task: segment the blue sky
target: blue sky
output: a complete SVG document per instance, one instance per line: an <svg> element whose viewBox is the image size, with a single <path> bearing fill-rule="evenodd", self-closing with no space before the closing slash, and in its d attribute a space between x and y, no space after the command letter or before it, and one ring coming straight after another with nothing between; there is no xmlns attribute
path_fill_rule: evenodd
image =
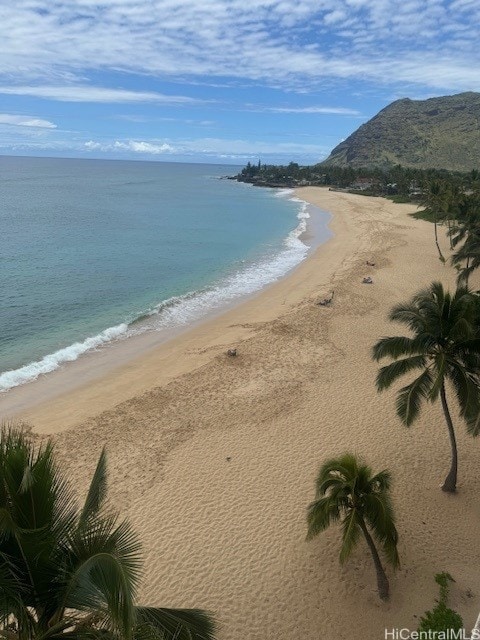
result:
<svg viewBox="0 0 480 640"><path fill-rule="evenodd" d="M389 103L404 96L416 99L480 90L480 1L472 0L161 0L3 0L0 10L0 154L105 158L244 164L248 161L312 164L325 158L332 148Z"/></svg>

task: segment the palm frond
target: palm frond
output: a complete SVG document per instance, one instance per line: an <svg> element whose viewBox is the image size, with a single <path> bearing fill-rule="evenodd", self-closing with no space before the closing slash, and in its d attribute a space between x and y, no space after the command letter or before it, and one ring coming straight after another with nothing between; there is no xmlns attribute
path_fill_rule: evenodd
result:
<svg viewBox="0 0 480 640"><path fill-rule="evenodd" d="M329 459L322 464L319 474L322 476L331 474L333 472L340 472L345 475L353 474L357 470L359 465L357 457L354 454L347 452L335 458Z"/></svg>
<svg viewBox="0 0 480 640"><path fill-rule="evenodd" d="M327 460L321 467L316 480L317 498L326 493L331 484L341 483L356 476L358 469L358 462L355 456L349 453L347 453L337 458Z"/></svg>
<svg viewBox="0 0 480 640"><path fill-rule="evenodd" d="M144 635L153 633L154 637L163 640L214 640L215 626L212 614L198 609L175 609L144 607L136 607L136 626L134 640L147 640L148 636Z"/></svg>
<svg viewBox="0 0 480 640"><path fill-rule="evenodd" d="M432 368L432 377L433 381L428 394L428 399L433 403L438 397L445 380L447 365L447 357L444 351L439 351L434 358L434 365Z"/></svg>
<svg viewBox="0 0 480 640"><path fill-rule="evenodd" d="M104 612L104 619L108 621L110 630L115 631L128 640L132 636L135 620L134 603L131 582L127 571L117 557L110 553L100 552L85 560L71 575L67 586L64 603L64 608L85 611L99 610Z"/></svg>
<svg viewBox="0 0 480 640"><path fill-rule="evenodd" d="M446 301L448 303L449 296L448 292L444 288L442 283L438 281L433 281L429 287L421 291L414 296L414 300L418 303L425 303L429 304L432 302L434 302L436 306L442 307Z"/></svg>
<svg viewBox="0 0 480 640"><path fill-rule="evenodd" d="M388 388L399 378L413 370L426 367L426 360L425 356L421 355L419 356L413 356L399 360L380 368L376 380L376 386L378 391L380 392Z"/></svg>
<svg viewBox="0 0 480 640"><path fill-rule="evenodd" d="M42 625L43 630L36 633L35 640L85 640L99 638L101 634L108 634L107 630L101 627L97 628L93 620L98 621L99 617L97 613L94 615L85 615L71 611L64 614L60 620L56 621L51 621L48 626ZM111 640L114 640L113 635L110 633Z"/></svg>
<svg viewBox="0 0 480 640"><path fill-rule="evenodd" d="M89 518L96 516L99 512L106 497L107 491L106 453L105 449L103 449L100 456L95 472L92 478L85 502L79 520L79 526L82 527Z"/></svg>
<svg viewBox="0 0 480 640"><path fill-rule="evenodd" d="M0 507L0 543L10 538L15 538L16 536L21 534L21 529L17 525L8 509L4 507Z"/></svg>
<svg viewBox="0 0 480 640"><path fill-rule="evenodd" d="M477 380L471 376L465 368L460 364L456 362L451 362L449 369L449 378L452 382L460 409L460 416L465 419L468 426L469 420L475 420L480 411L480 388Z"/></svg>
<svg viewBox="0 0 480 640"><path fill-rule="evenodd" d="M413 331L420 331L424 328L425 320L419 308L415 303L411 302L412 303L404 303L396 305L392 308L389 314L389 318L391 321L398 322L405 325Z"/></svg>
<svg viewBox="0 0 480 640"><path fill-rule="evenodd" d="M418 348L420 345L412 338L404 336L391 336L382 338L372 347L372 356L375 361L378 361L386 357L397 359L401 357L420 354Z"/></svg>
<svg viewBox="0 0 480 640"><path fill-rule="evenodd" d="M480 434L480 412L474 414L473 413L466 416L467 431L470 435L475 437Z"/></svg>
<svg viewBox="0 0 480 640"><path fill-rule="evenodd" d="M389 537L384 540L382 545L382 549L385 556L390 565L395 569L400 568L400 559L397 546L398 538Z"/></svg>
<svg viewBox="0 0 480 640"><path fill-rule="evenodd" d="M449 333L450 339L456 342L463 342L470 339L474 338L476 332L476 328L470 319L467 315L468 311L468 307L459 318L454 323Z"/></svg>
<svg viewBox="0 0 480 640"><path fill-rule="evenodd" d="M340 516L340 506L334 497L326 496L311 503L308 508L307 515L308 530L307 539L311 539L326 529L334 522L339 520Z"/></svg>
<svg viewBox="0 0 480 640"><path fill-rule="evenodd" d="M352 509L344 518L342 524L342 545L340 553L340 562L343 564L349 557L358 542L361 532L358 522L358 518L356 510Z"/></svg>
<svg viewBox="0 0 480 640"><path fill-rule="evenodd" d="M100 609L104 608L108 611L115 628L125 629L130 623L130 633L132 623L133 605L141 567L140 545L129 524L125 521L117 525L115 516L111 516L87 521L82 529L75 529L69 543L68 565L60 610L67 608L83 611Z"/></svg>
<svg viewBox="0 0 480 640"><path fill-rule="evenodd" d="M92 520L80 533L75 529L69 541L71 562L79 565L86 559L100 552L110 553L119 559L124 566L128 569L129 577L132 587L138 583L140 569L141 565L140 542L127 521L118 522L115 514Z"/></svg>
<svg viewBox="0 0 480 640"><path fill-rule="evenodd" d="M368 491L372 490L376 492L387 492L391 489L392 478L391 473L387 470L383 470L376 474L367 480L369 484Z"/></svg>
<svg viewBox="0 0 480 640"><path fill-rule="evenodd" d="M410 384L402 388L398 393L396 404L397 414L406 426L410 426L416 418L420 409L422 400L428 397L432 384L432 376L430 371L426 369Z"/></svg>
<svg viewBox="0 0 480 640"><path fill-rule="evenodd" d="M22 431L16 430L10 426L3 426L0 436L0 475L3 492L0 496L0 506L7 500L10 513L20 528L40 531L46 528L53 528L55 535L64 528L65 522L70 523L74 507L73 496L55 466L53 456L53 447L50 442L36 448L32 440Z"/></svg>
<svg viewBox="0 0 480 640"><path fill-rule="evenodd" d="M398 540L398 534L396 530L392 504L389 496L386 491L370 492L365 497L363 514L368 523L373 534L376 539L380 544L389 563L396 569L399 565L399 560L397 548Z"/></svg>
<svg viewBox="0 0 480 640"><path fill-rule="evenodd" d="M467 355L476 357L478 359L480 356L480 337L473 337L471 338L467 336L463 339L458 341L458 352L460 357L464 357L467 353ZM478 329L476 329L476 333L478 334ZM474 364L478 364L477 362Z"/></svg>
<svg viewBox="0 0 480 640"><path fill-rule="evenodd" d="M28 585L23 584L21 578L16 572L15 564L11 565L9 558L2 554L0 558L0 630L11 622L13 616L21 628L27 631L29 630L33 637L35 624L31 615L23 600L23 596L28 590Z"/></svg>

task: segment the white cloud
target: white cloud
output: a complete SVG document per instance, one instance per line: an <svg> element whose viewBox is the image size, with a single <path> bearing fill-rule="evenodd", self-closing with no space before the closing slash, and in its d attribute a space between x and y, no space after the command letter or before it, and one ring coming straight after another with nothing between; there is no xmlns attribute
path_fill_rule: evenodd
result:
<svg viewBox="0 0 480 640"><path fill-rule="evenodd" d="M165 143L158 144L144 141L135 141L131 140L126 142L115 141L111 147L116 150L129 151L136 153L155 155L175 152L175 148L170 145Z"/></svg>
<svg viewBox="0 0 480 640"><path fill-rule="evenodd" d="M361 115L359 111L352 109L340 107L329 107L311 106L309 107L269 107L264 110L279 113L294 113L317 114L345 115L348 116L357 116Z"/></svg>
<svg viewBox="0 0 480 640"><path fill-rule="evenodd" d="M341 22L345 20L346 16L345 12L342 10L335 10L331 12L326 14L325 15L323 21L327 25Z"/></svg>
<svg viewBox="0 0 480 640"><path fill-rule="evenodd" d="M105 142L101 142L90 140L84 143L84 148L88 151L115 152L127 152L136 154L157 155L170 153L174 153L176 150L173 146L164 142L138 141L133 140L121 141L118 140Z"/></svg>
<svg viewBox="0 0 480 640"><path fill-rule="evenodd" d="M102 145L98 142L96 142L92 140L88 141L84 145L87 150L91 150L93 151L102 149Z"/></svg>
<svg viewBox="0 0 480 640"><path fill-rule="evenodd" d="M202 101L183 96L166 95L154 92L136 91L89 86L68 86L4 86L0 85L0 94L12 95L29 96L67 102L123 103L141 103L145 102L167 104L195 104Z"/></svg>
<svg viewBox="0 0 480 640"><path fill-rule="evenodd" d="M327 78L369 80L384 84L401 82L455 90L480 89L480 51L477 44L480 21L480 3L469 0L406 0L400 3L396 0L261 0L208 0L201 2L182 0L78 0L74 2L50 2L46 0L18 0L3 4L0 28L3 52L0 62L0 74L24 84L34 80L100 72L107 69L174 79L203 77L228 79L243 78L283 87L298 88L317 85ZM60 100L79 101L137 101L130 91L111 93L72 87L67 92L58 88L45 96ZM142 100L175 100L146 92ZM450 36L461 31L461 40Z"/></svg>
<svg viewBox="0 0 480 640"><path fill-rule="evenodd" d="M119 140L102 142L90 140L84 144L84 149L88 151L108 153L115 152L130 154L139 154L148 156L167 155L197 156L212 157L243 157L277 155L291 156L308 155L318 157L323 157L329 149L321 145L296 142L268 142L260 140L252 140L213 138L167 141L163 140Z"/></svg>
<svg viewBox="0 0 480 640"><path fill-rule="evenodd" d="M34 116L29 116L6 114L0 114L0 124L6 125L10 125L28 127L38 128L55 129L56 125L50 121L38 118Z"/></svg>

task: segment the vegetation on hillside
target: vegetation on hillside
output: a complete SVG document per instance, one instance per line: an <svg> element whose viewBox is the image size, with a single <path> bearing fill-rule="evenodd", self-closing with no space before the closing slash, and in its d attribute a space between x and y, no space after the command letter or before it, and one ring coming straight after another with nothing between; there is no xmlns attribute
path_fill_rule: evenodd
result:
<svg viewBox="0 0 480 640"><path fill-rule="evenodd" d="M444 180L462 187L468 187L470 172L479 168L480 146L480 93L469 93L433 98L421 102L403 98L389 105L333 149L329 157L323 162L310 166L301 166L293 162L285 166L248 163L236 178L242 181L268 186L325 185L338 188L349 188L374 195L389 195L416 196L431 180Z"/></svg>
<svg viewBox="0 0 480 640"><path fill-rule="evenodd" d="M437 97L426 100L401 99L390 104L333 149L330 155L323 164L344 167L376 167L385 168L400 164L406 167L426 169L433 168L465 172L477 167L480 153L480 130L478 126L480 115L480 93L469 92L450 96Z"/></svg>

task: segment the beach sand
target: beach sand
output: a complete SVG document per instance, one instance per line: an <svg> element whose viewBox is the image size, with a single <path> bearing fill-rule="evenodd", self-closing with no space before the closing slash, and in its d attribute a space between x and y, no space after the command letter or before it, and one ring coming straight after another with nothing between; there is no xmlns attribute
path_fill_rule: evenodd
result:
<svg viewBox="0 0 480 640"><path fill-rule="evenodd" d="M468 628L472 626L480 609L480 550L477 539L480 522L478 459L480 442L467 437L464 426L456 419L460 462L458 494L450 497L439 490L450 462L449 441L440 406L425 407L418 422L407 430L397 419L394 408L395 390L378 395L373 384L378 366L370 360L370 348L379 337L404 332L386 319L390 308L436 278L453 287L455 272L438 261L431 225L408 216L416 207L316 188L300 188L297 196L333 213L331 227L335 235L287 277L244 304L201 325L100 378L54 396L46 403L23 403L21 416L32 424L37 434L53 433L60 458L78 488L85 487L103 445L108 447L111 503L131 520L143 543L147 562L140 597L143 604L208 608L217 614L219 640L338 640L342 639L383 640L386 628L418 628L419 616L432 607L439 592L433 574L446 570L454 577L449 604L461 613ZM343 567L339 565L340 531L336 526L306 543L306 508L314 496L314 480L321 462L346 450L361 455L376 470L390 468L394 478L393 497L400 539L401 569L395 574L388 568L392 598L385 604L378 600L373 562L363 541ZM314 304L334 289L334 303L328 308ZM236 359L224 354L230 346L239 349ZM361 284L366 275L372 276L373 285Z"/></svg>

